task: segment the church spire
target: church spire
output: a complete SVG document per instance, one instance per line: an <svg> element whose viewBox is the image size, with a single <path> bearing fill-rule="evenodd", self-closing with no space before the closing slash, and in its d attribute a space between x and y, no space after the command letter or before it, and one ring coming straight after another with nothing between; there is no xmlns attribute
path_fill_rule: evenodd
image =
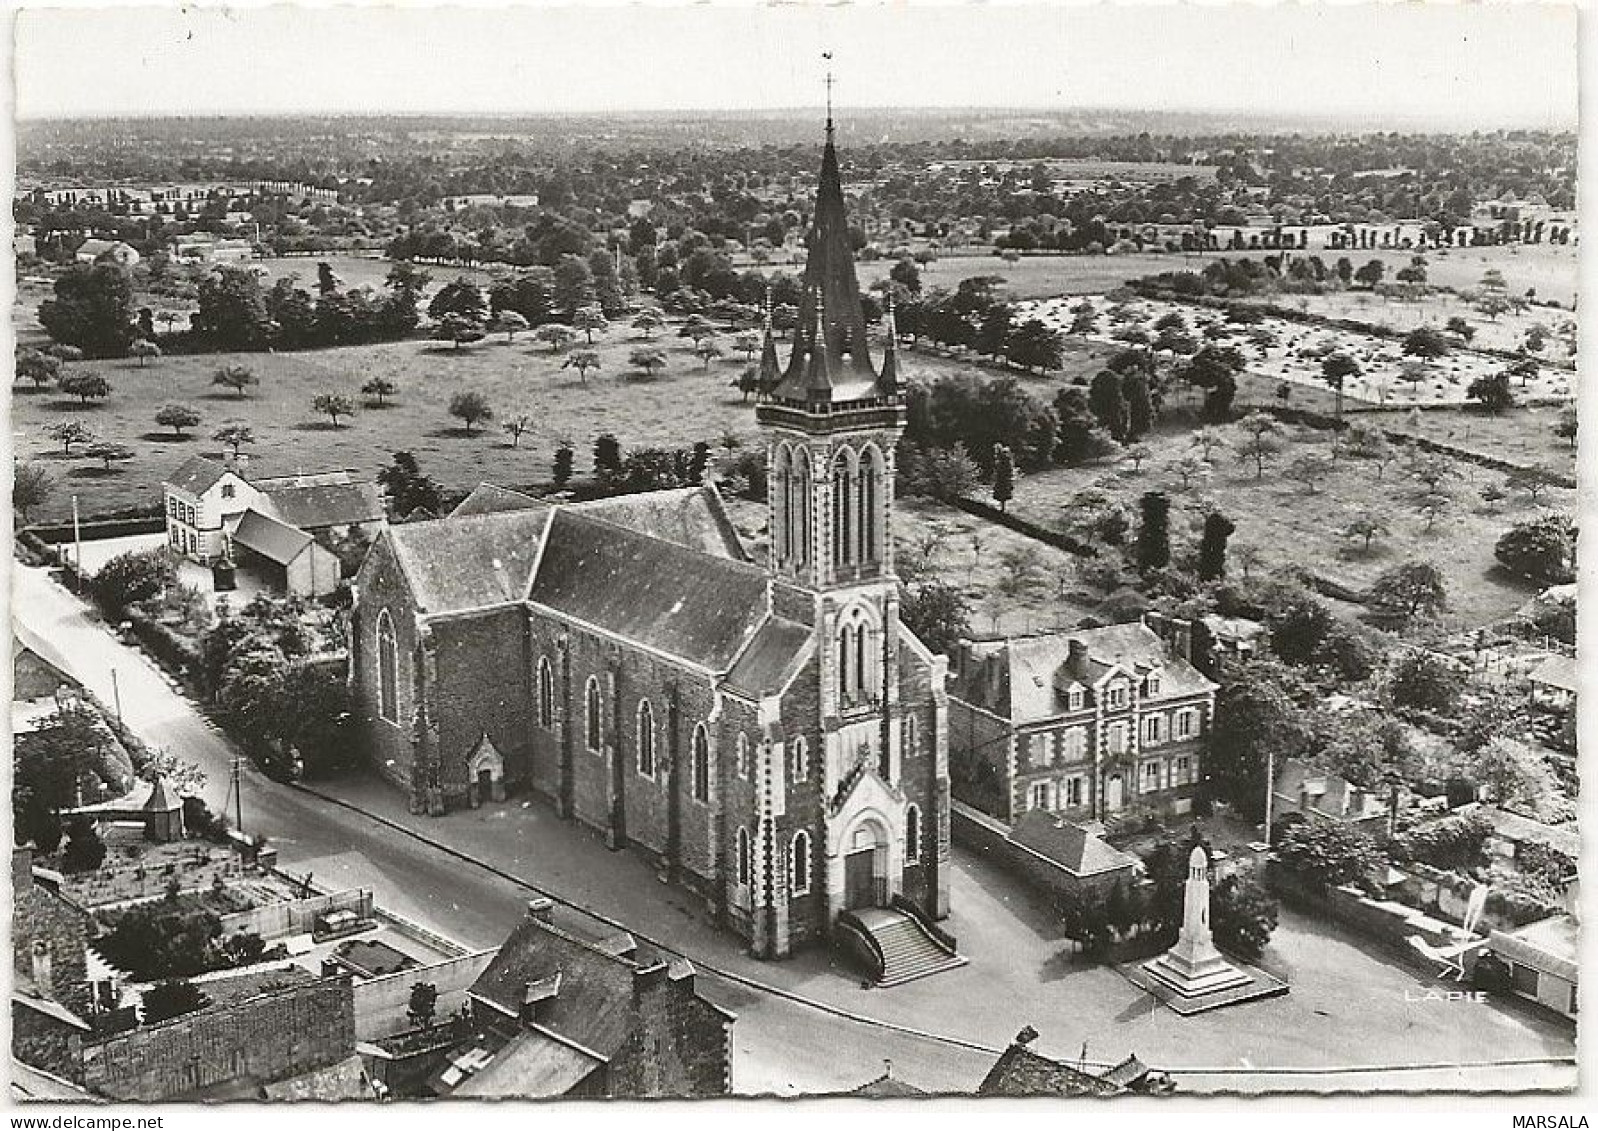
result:
<svg viewBox="0 0 1598 1131"><path fill-rule="evenodd" d="M898 371L898 341L891 286L885 290L885 324L886 340L882 367L878 380L878 386L887 395L898 391L899 382Z"/></svg>
<svg viewBox="0 0 1598 1131"><path fill-rule="evenodd" d="M770 395L777 386L782 376L780 363L776 347L773 328L771 290L769 283L766 287L763 305L763 336L761 357L757 377L757 393L761 398Z"/></svg>

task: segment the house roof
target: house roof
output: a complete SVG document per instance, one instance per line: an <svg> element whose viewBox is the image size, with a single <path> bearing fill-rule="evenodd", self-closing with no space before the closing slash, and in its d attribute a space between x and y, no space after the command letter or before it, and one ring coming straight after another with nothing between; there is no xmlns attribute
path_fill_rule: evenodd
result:
<svg viewBox="0 0 1598 1131"><path fill-rule="evenodd" d="M226 465L203 456L195 455L186 460L163 481L164 486L173 487L195 495L202 495L233 469Z"/></svg>
<svg viewBox="0 0 1598 1131"><path fill-rule="evenodd" d="M1136 858L1120 851L1079 825L1044 810L1027 810L1015 824L1008 836L1010 840L1058 864L1076 876L1085 876L1126 869L1135 869L1138 863Z"/></svg>
<svg viewBox="0 0 1598 1131"><path fill-rule="evenodd" d="M232 534L233 543L280 565L286 565L293 561L313 543L312 537L304 531L252 508L244 512Z"/></svg>
<svg viewBox="0 0 1598 1131"><path fill-rule="evenodd" d="M182 800L168 788L164 778L157 778L152 784L150 794L141 807L144 811L153 812L171 812L182 808Z"/></svg>
<svg viewBox="0 0 1598 1131"><path fill-rule="evenodd" d="M751 564L701 552L560 507L553 516L539 568L528 598L558 612L654 649L716 671L726 671L768 614L767 578L763 570Z"/></svg>
<svg viewBox="0 0 1598 1131"><path fill-rule="evenodd" d="M606 1062L536 1030L525 1030L514 1037L498 1050L484 1067L466 1079L452 1094L457 1097L486 1097L539 1099L559 1097L568 1093Z"/></svg>
<svg viewBox="0 0 1598 1131"><path fill-rule="evenodd" d="M800 624L772 616L762 624L727 676L727 683L734 690L756 697L778 691L785 687L809 656L813 635L810 629Z"/></svg>
<svg viewBox="0 0 1598 1131"><path fill-rule="evenodd" d="M538 1027L605 1059L614 1055L633 1027L634 975L642 968L633 960L610 952L530 915L523 918L470 989L471 995L488 1003L510 1016L521 1017L529 986L539 983L549 985L558 974L554 992L541 997L537 1015Z"/></svg>
<svg viewBox="0 0 1598 1131"><path fill-rule="evenodd" d="M1306 809L1326 817L1344 821L1361 821L1385 815L1388 807L1379 795L1350 783L1347 779L1296 758L1289 758L1283 762L1274 781L1272 794L1292 808L1301 811Z"/></svg>
<svg viewBox="0 0 1598 1131"><path fill-rule="evenodd" d="M1114 1094L1124 1089L1114 1083L1033 1052L1021 1042L1010 1044L977 1088L977 1095L1020 1096L1096 1096Z"/></svg>
<svg viewBox="0 0 1598 1131"><path fill-rule="evenodd" d="M316 530L339 526L357 525L385 518L382 496L377 485L371 482L333 482L281 485L258 481L254 484L264 492L263 497L257 506L286 524L308 530Z"/></svg>
<svg viewBox="0 0 1598 1131"><path fill-rule="evenodd" d="M1580 856L1580 837L1575 823L1552 825L1497 807L1483 806L1478 810L1490 823L1499 837L1517 844L1536 843L1554 849L1575 860Z"/></svg>
<svg viewBox="0 0 1598 1131"><path fill-rule="evenodd" d="M1492 931L1490 938L1490 949L1501 957L1555 976L1575 984L1579 976L1579 926L1575 916L1564 914L1540 920L1511 932Z"/></svg>
<svg viewBox="0 0 1598 1131"><path fill-rule="evenodd" d="M12 1099L22 1101L59 1101L77 1103L103 1103L108 1101L63 1078L37 1068L13 1057L10 1063L10 1085Z"/></svg>
<svg viewBox="0 0 1598 1131"><path fill-rule="evenodd" d="M549 505L532 496L484 481L470 492L467 497L450 512L450 518L500 512L544 508Z"/></svg>
<svg viewBox="0 0 1598 1131"><path fill-rule="evenodd" d="M875 1098L921 1097L931 1093L895 1078L890 1067L879 1077L850 1090L846 1094L850 1095Z"/></svg>
<svg viewBox="0 0 1598 1131"><path fill-rule="evenodd" d="M275 1101L333 1101L372 1098L372 1089L367 1081L360 1055L351 1053L348 1057L329 1065L286 1079L264 1085L262 1091L265 1099Z"/></svg>
<svg viewBox="0 0 1598 1131"><path fill-rule="evenodd" d="M418 606L423 612L438 614L507 603L523 599L551 516L548 510L493 513L424 521L388 527L382 536L393 548L396 559L411 585Z"/></svg>
<svg viewBox="0 0 1598 1131"><path fill-rule="evenodd" d="M1086 669L1068 674L1085 685L1097 683L1117 667L1131 673L1159 667L1162 685L1156 701L1170 700L1213 691L1217 686L1185 660L1168 654L1165 642L1141 621L1103 627L1027 637L973 645L965 674L956 679L955 695L1022 724L1051 718L1065 712L1056 689L1056 676L1071 662L1070 647L1074 640L1086 645Z"/></svg>
<svg viewBox="0 0 1598 1131"><path fill-rule="evenodd" d="M1531 682L1548 686L1575 694L1579 689L1579 670L1575 658L1562 655L1552 655L1545 660L1529 674L1528 678Z"/></svg>

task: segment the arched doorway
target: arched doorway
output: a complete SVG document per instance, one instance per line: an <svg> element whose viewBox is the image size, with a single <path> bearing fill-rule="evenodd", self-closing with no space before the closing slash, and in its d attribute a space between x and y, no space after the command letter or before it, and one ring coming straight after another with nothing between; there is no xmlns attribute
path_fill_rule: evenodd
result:
<svg viewBox="0 0 1598 1131"><path fill-rule="evenodd" d="M503 761L501 756L485 732L478 742L468 760L468 797L470 805L474 808L488 801L503 801L505 797Z"/></svg>
<svg viewBox="0 0 1598 1131"><path fill-rule="evenodd" d="M888 839L886 830L874 819L866 818L857 823L845 843L844 866L844 910L854 910L884 906L887 901Z"/></svg>

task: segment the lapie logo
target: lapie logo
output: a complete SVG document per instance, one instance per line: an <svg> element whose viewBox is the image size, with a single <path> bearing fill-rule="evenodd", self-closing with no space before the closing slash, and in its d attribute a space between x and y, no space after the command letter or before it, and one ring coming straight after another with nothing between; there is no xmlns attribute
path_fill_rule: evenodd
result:
<svg viewBox="0 0 1598 1131"><path fill-rule="evenodd" d="M1475 990L1445 990L1428 988L1423 990L1417 990L1413 988L1405 988L1404 998L1405 1002L1438 1002L1484 1004L1488 1001L1487 991Z"/></svg>

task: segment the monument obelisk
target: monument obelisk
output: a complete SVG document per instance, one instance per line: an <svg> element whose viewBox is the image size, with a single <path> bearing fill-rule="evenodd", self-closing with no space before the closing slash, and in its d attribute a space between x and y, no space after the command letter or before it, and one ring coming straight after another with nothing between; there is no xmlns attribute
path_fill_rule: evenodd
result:
<svg viewBox="0 0 1598 1131"><path fill-rule="evenodd" d="M1188 873L1184 888L1184 907L1183 922L1177 943L1164 954L1143 964L1144 971L1184 997L1197 997L1250 984L1251 976L1230 964L1214 946L1209 920L1210 900L1207 856L1202 846L1195 845L1189 857Z"/></svg>

